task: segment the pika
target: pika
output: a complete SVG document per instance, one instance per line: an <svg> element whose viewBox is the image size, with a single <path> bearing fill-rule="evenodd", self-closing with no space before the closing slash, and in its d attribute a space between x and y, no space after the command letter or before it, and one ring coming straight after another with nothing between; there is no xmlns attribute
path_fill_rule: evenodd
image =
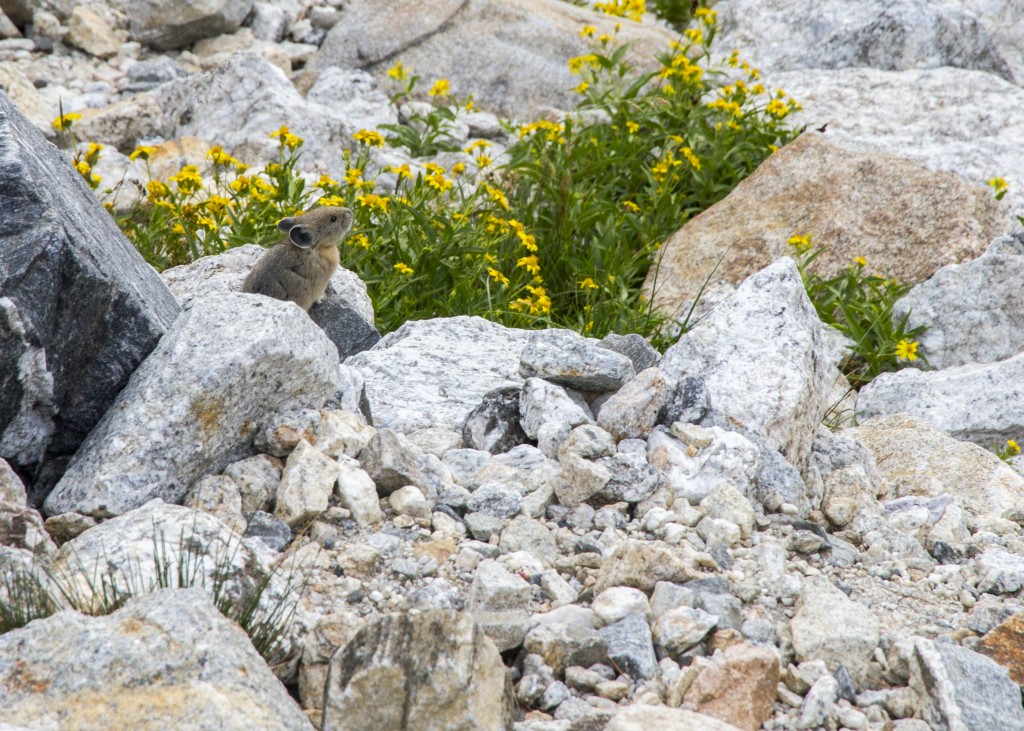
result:
<svg viewBox="0 0 1024 731"><path fill-rule="evenodd" d="M306 311L324 295L329 279L339 264L339 254L337 246L352 227L353 213L347 208L331 206L311 209L299 217L283 218L276 227L286 235L262 255L243 282L242 292L259 294L296 303Z"/></svg>

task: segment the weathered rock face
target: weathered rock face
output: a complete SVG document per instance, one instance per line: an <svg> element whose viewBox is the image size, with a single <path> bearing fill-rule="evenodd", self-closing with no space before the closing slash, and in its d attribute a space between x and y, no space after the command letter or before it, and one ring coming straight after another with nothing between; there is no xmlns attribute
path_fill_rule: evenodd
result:
<svg viewBox="0 0 1024 731"><path fill-rule="evenodd" d="M966 263L942 267L928 280L918 285L895 304L893 316L897 322L909 314L908 327L923 325L928 328L918 339L931 367L937 369L975 363L989 363L1010 357L1024 351L1024 290L1019 286L1024 279L1024 235L1018 234L997 238L980 257Z"/></svg>
<svg viewBox="0 0 1024 731"><path fill-rule="evenodd" d="M338 151L353 144L349 136L357 129L347 129L342 113L330 107L308 101L299 94L282 70L253 52L249 51L235 55L214 70L164 84L151 91L158 101L163 117L163 137L176 138L188 135L206 139L215 136L216 142L247 163L260 164L277 158L278 143L269 136L283 124L304 140L303 160L321 160L333 175L344 173L344 166Z"/></svg>
<svg viewBox="0 0 1024 731"><path fill-rule="evenodd" d="M815 432L827 407L829 394L838 373L821 324L807 295L794 262L786 257L747 279L734 294L667 350L659 366L667 381L675 383L686 376L699 375L704 379L714 409L750 429L762 431L768 439L796 468L804 468ZM764 399L766 393L774 394L771 399Z"/></svg>
<svg viewBox="0 0 1024 731"><path fill-rule="evenodd" d="M197 40L236 31L252 8L252 0L200 0L183 4L161 2L157 0L129 0L126 7L132 39L154 48L164 50L183 48L191 45Z"/></svg>
<svg viewBox="0 0 1024 731"><path fill-rule="evenodd" d="M1019 731L1024 728L1024 709L1021 705L1021 691L1005 669L989 658L954 644L920 639L915 642L910 665L910 685L922 698L921 717L933 728L951 731L961 728L974 729L1004 729L1008 731Z"/></svg>
<svg viewBox="0 0 1024 731"><path fill-rule="evenodd" d="M852 264L854 257L866 257L868 269L908 282L919 282L931 276L940 266L966 261L980 254L992 238L1009 228L1006 213L994 199L989 188L966 182L953 173L937 173L914 161L875 152L853 152L834 145L830 133L807 132L769 158L724 199L694 218L668 240L648 275L645 286L657 308L672 316L685 315L704 286L734 285L792 250L787 241L792 235L811 235L814 244L829 247L813 263L811 270L823 276L833 276ZM758 216L743 215L756 206Z"/></svg>
<svg viewBox="0 0 1024 731"><path fill-rule="evenodd" d="M542 107L573 109L578 101L570 91L577 82L568 70L567 59L593 51L578 35L584 25L596 26L598 33L611 33L616 20L622 20L618 40L635 43L637 49L626 56L643 67L652 63L651 51L663 49L675 38L670 32L651 25L642 25L552 0L443 0L426 4L402 0L391 4L388 13L380 13L380 5L370 0L346 3L339 21L329 33L311 65L314 74L330 66L365 69L384 81L386 71L398 59L429 81L442 77L450 80L453 95L472 95L479 104L500 114L523 118L536 114Z"/></svg>
<svg viewBox="0 0 1024 731"><path fill-rule="evenodd" d="M754 647L745 643L739 643L725 649L720 655L716 655L701 671L684 696L684 702L697 711L750 731L760 729L765 720L772 716L779 675L779 658L772 649Z"/></svg>
<svg viewBox="0 0 1024 731"><path fill-rule="evenodd" d="M386 730L461 731L511 731L513 697L510 679L495 646L467 615L450 611L432 610L416 614L393 614L382 617L361 628L354 638L331 658L324 698L323 731L380 731Z"/></svg>
<svg viewBox="0 0 1024 731"><path fill-rule="evenodd" d="M1016 614L986 633L978 650L991 657L998 663L1007 669L1012 680L1019 685L1024 681L1024 614Z"/></svg>
<svg viewBox="0 0 1024 731"><path fill-rule="evenodd" d="M30 489L30 501L38 503L63 469L63 460L74 453L179 312L167 288L118 229L77 172L0 93L0 238L0 448L0 456L38 479Z"/></svg>
<svg viewBox="0 0 1024 731"><path fill-rule="evenodd" d="M993 363L971 364L934 371L911 369L882 374L861 390L858 396L856 409L859 420L863 421L874 416L904 413L919 421L935 427L958 439L972 441L985 448L1019 437L1024 431L1024 393L1018 387L1024 377L1024 352L1007 359Z"/></svg>
<svg viewBox="0 0 1024 731"><path fill-rule="evenodd" d="M214 473L251 453L253 436L273 414L319 407L338 389L339 377L336 348L296 305L234 292L199 300L179 318L157 348L137 370L131 381L76 455L64 477L47 499L46 508L50 514L72 511L99 516L120 514L157 496L178 503L191 483L205 474ZM191 433L196 436L187 440L174 436Z"/></svg>
<svg viewBox="0 0 1024 731"><path fill-rule="evenodd" d="M951 495L970 513L977 516L1000 517L1008 510L1024 503L1024 478L990 452L977 445L959 441L916 418L901 414L871 419L841 433L857 440L869 449L875 458L878 469L889 488L891 499L913 495L928 497Z"/></svg>
<svg viewBox="0 0 1024 731"><path fill-rule="evenodd" d="M526 331L507 328L476 317L455 317L409 322L384 338L372 349L349 358L345 363L358 369L365 375L367 395L375 425L406 433L429 426L440 426L458 431L486 394L495 388L522 385L523 379L519 376L520 354L530 334Z"/></svg>
<svg viewBox="0 0 1024 731"><path fill-rule="evenodd" d="M722 29L722 48L738 48L755 66L777 70L865 67L889 70L949 66L986 71L1011 81L1015 80L1008 60L1014 58L1012 43L1005 50L993 35L991 27L974 13L969 2L923 2L919 0L872 0L851 4L837 0L827 0L795 7L779 0L729 0L718 4Z"/></svg>
<svg viewBox="0 0 1024 731"><path fill-rule="evenodd" d="M851 150L885 152L921 161L930 169L953 171L970 181L981 184L997 173L1006 179L1011 189L1002 203L1007 209L1024 206L1024 174L1024 148L1018 143L1024 133L1024 121L1017 112L1024 103L1024 89L985 72L948 68L899 71L881 71L867 67L835 70L807 70L773 73L772 84L779 85L801 102L804 109L790 120L795 125L816 128L828 123L826 136L831 143ZM1005 231L1013 230L1016 224L1010 218Z"/></svg>
<svg viewBox="0 0 1024 731"><path fill-rule="evenodd" d="M139 729L176 728L243 730L256 728L286 731L312 731L312 725L254 648L245 633L218 611L206 594L198 590L166 590L129 601L128 605L106 617L90 617L68 610L0 636L0 681L4 686L4 722L32 728L57 728L69 725L82 729L134 728Z"/></svg>
<svg viewBox="0 0 1024 731"><path fill-rule="evenodd" d="M636 705L624 709L618 713L610 723L605 727L605 731L651 731L656 728L660 731L740 731L735 726L707 715L686 710L661 706Z"/></svg>
<svg viewBox="0 0 1024 731"><path fill-rule="evenodd" d="M791 622L793 647L798 660L822 659L834 673L840 664L844 665L856 683L862 683L865 677L868 661L879 640L879 624L871 611L836 588L824 577L813 577L805 581L797 612Z"/></svg>

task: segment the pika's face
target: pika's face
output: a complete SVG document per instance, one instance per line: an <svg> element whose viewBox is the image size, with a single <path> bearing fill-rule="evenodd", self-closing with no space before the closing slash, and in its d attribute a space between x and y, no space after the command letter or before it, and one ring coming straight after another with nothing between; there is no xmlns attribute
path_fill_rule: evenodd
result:
<svg viewBox="0 0 1024 731"><path fill-rule="evenodd" d="M298 217L290 217L280 220L277 228L286 234L293 245L303 249L318 247L336 246L352 227L353 215L350 209L334 206L313 208Z"/></svg>

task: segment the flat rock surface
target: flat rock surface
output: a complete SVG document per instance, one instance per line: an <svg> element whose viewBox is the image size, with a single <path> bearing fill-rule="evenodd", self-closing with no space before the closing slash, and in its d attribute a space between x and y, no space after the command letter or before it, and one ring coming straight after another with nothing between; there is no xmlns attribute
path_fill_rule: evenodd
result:
<svg viewBox="0 0 1024 731"><path fill-rule="evenodd" d="M93 618L68 610L0 637L0 684L4 689L3 712L5 722L36 728L76 728L84 731L117 728L152 729L185 728L207 730L270 729L284 731L310 731L314 728L256 651L244 632L219 612L203 592L196 590L166 590L133 600L112 615Z"/></svg>
<svg viewBox="0 0 1024 731"><path fill-rule="evenodd" d="M429 426L438 426L460 431L467 417L489 391L501 387L522 385L523 379L519 375L519 357L529 335L528 331L510 329L477 317L456 317L409 322L384 338L373 348L348 359L346 365L357 367L365 376L367 394L375 425L406 433Z"/></svg>

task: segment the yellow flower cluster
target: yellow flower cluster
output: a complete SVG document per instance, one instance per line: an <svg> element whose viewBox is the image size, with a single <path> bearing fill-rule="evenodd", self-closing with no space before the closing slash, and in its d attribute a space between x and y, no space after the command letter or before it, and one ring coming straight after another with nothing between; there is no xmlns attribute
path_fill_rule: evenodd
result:
<svg viewBox="0 0 1024 731"><path fill-rule="evenodd" d="M67 131L72 127L73 123L81 119L82 119L82 114L71 112L61 115L52 121L51 125L54 130L61 131Z"/></svg>
<svg viewBox="0 0 1024 731"><path fill-rule="evenodd" d="M608 2L598 2L594 4L594 9L607 14L619 17L626 17L639 23L645 11L645 0L611 0Z"/></svg>
<svg viewBox="0 0 1024 731"><path fill-rule="evenodd" d="M240 174L245 172L248 168L248 166L226 152L219 146L213 146L207 153L206 157L212 161L215 166L232 166Z"/></svg>
<svg viewBox="0 0 1024 731"><path fill-rule="evenodd" d="M994 193L997 199L1001 199L1005 195L1009 188L1007 181L1001 177L993 177L987 181L987 185L993 188Z"/></svg>
<svg viewBox="0 0 1024 731"><path fill-rule="evenodd" d="M435 81L431 89L427 92L429 96L448 96L450 89L450 82L446 79L442 78Z"/></svg>
<svg viewBox="0 0 1024 731"><path fill-rule="evenodd" d="M400 60L392 68L388 69L387 74L389 77L397 81L405 81L408 77L409 68L408 70Z"/></svg>
<svg viewBox="0 0 1024 731"><path fill-rule="evenodd" d="M425 166L427 170L426 182L432 188L442 193L447 192L452 186L452 182L445 177L443 168L435 163L429 162Z"/></svg>
<svg viewBox="0 0 1024 731"><path fill-rule="evenodd" d="M527 312L534 315L541 314L545 314L550 312L552 304L551 300L542 286L534 286L528 285L524 288L530 293L531 297L522 297L518 298L509 304L510 311L519 312Z"/></svg>
<svg viewBox="0 0 1024 731"><path fill-rule="evenodd" d="M919 344L917 341L910 341L903 339L898 342L895 349L895 354L899 360L906 360L911 362L917 359L917 351Z"/></svg>
<svg viewBox="0 0 1024 731"><path fill-rule="evenodd" d="M584 55L570 58L568 62L569 69L572 74L580 74L583 70L600 66L600 61L597 55L593 54L586 54Z"/></svg>
<svg viewBox="0 0 1024 731"><path fill-rule="evenodd" d="M806 253L811 247L811 237L808 233L807 235L794 235L787 240L787 244L793 247L798 254Z"/></svg>
<svg viewBox="0 0 1024 731"><path fill-rule="evenodd" d="M294 149L302 144L303 139L293 134L286 125L282 125L279 129L270 135L271 139L278 139L281 145L290 149Z"/></svg>
<svg viewBox="0 0 1024 731"><path fill-rule="evenodd" d="M539 120L520 127L519 134L520 138L539 131L545 132L548 141L557 141L561 143L565 142L563 126L557 123L546 120Z"/></svg>
<svg viewBox="0 0 1024 731"><path fill-rule="evenodd" d="M383 147L385 143L384 137L379 132L364 129L353 134L353 140L360 144L375 147Z"/></svg>
<svg viewBox="0 0 1024 731"><path fill-rule="evenodd" d="M130 153L129 158L133 162L140 157L145 161L148 161L152 155L156 152L156 148L152 146L137 146L134 151Z"/></svg>

